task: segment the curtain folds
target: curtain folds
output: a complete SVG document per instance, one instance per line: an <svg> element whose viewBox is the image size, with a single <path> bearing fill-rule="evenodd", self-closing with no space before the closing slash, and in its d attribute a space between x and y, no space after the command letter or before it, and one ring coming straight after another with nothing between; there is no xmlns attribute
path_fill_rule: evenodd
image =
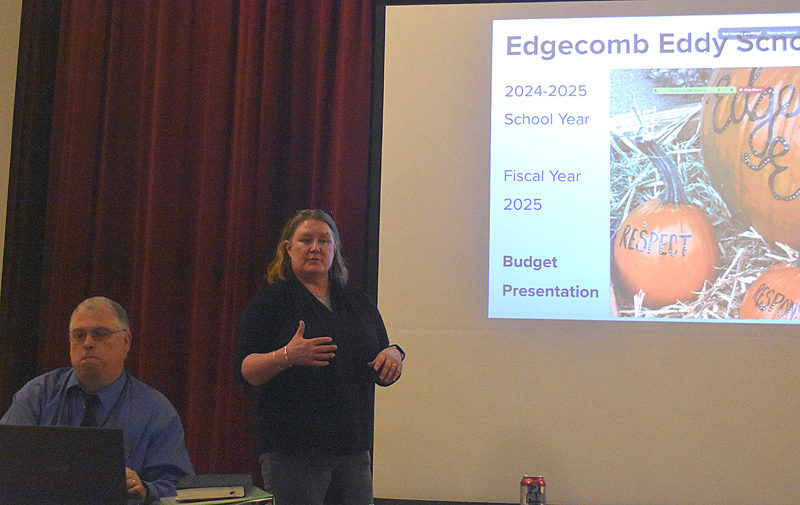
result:
<svg viewBox="0 0 800 505"><path fill-rule="evenodd" d="M21 17L18 68L16 79L14 115L3 264L2 289L0 299L0 411L10 405L12 394L37 372L36 357L39 330L39 314L42 271L41 257L43 249L48 166L55 73L53 62L58 44L60 1L23 1Z"/></svg>
<svg viewBox="0 0 800 505"><path fill-rule="evenodd" d="M55 59L55 86L42 266L38 371L68 364L66 329L71 309L85 297L102 293L120 302L130 311L133 344L128 366L134 375L163 392L176 405L184 420L190 454L199 473L249 471L255 463L249 418L251 390L235 381L232 364L238 315L261 284L283 223L295 209L314 206L332 210L341 232L353 283L362 285L366 251L366 199L369 126L372 2L320 0L211 2L186 0L114 1L62 1L58 49Z"/></svg>

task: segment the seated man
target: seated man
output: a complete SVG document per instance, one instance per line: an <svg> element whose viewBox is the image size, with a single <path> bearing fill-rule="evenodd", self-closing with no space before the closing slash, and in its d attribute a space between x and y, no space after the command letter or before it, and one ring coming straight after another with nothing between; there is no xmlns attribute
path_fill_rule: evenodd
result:
<svg viewBox="0 0 800 505"><path fill-rule="evenodd" d="M131 344L128 316L120 304L103 297L94 297L83 301L72 313L69 328L70 355L72 367L58 368L33 379L15 393L12 404L0 421L4 424L37 425L92 426L121 429L124 435L126 460L126 481L129 498L146 504L176 493L174 486L183 475L194 473L184 441L184 433L180 418L169 400L159 392L130 375L124 367Z"/></svg>

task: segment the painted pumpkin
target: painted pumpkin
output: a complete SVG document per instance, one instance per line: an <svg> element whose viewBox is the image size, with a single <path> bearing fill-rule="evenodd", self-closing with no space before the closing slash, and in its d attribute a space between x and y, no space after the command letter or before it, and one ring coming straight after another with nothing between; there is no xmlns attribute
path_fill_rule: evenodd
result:
<svg viewBox="0 0 800 505"><path fill-rule="evenodd" d="M665 184L665 191L662 197L646 201L631 211L622 223L614 238L614 260L620 278L631 293L644 292L644 306L658 307L679 301L688 301L696 298L696 294L707 280L714 280L718 248L713 227L704 213L686 199L674 162L658 145L652 142L644 142L640 146L657 168Z"/></svg>
<svg viewBox="0 0 800 505"><path fill-rule="evenodd" d="M739 317L743 319L763 319L800 320L800 272L798 260L792 262L775 265L765 270L753 284L748 288L741 306Z"/></svg>
<svg viewBox="0 0 800 505"><path fill-rule="evenodd" d="M758 231L766 240L782 242L794 248L800 248L800 67L779 67L775 68L740 68L715 70L710 79L710 86L735 86L739 90L735 93L705 95L702 108L702 150L705 166L712 183L730 210Z"/></svg>

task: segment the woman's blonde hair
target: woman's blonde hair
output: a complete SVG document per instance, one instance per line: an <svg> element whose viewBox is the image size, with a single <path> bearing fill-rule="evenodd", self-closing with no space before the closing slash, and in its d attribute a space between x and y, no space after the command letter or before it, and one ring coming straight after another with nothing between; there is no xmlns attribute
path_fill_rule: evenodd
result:
<svg viewBox="0 0 800 505"><path fill-rule="evenodd" d="M268 268L267 277L267 282L271 284L278 281L287 279L292 274L291 262L286 249L286 242L290 240L299 226L306 220L317 220L326 223L332 232L334 244L334 255L332 265L329 271L329 277L343 285L347 283L348 271L344 259L341 253L341 242L338 230L330 214L320 209L305 209L296 212L286 223L277 244L275 255Z"/></svg>

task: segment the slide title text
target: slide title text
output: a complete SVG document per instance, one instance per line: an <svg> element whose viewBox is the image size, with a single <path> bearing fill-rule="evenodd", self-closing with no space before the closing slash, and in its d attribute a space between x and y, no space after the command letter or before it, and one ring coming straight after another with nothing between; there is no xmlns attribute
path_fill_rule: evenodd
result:
<svg viewBox="0 0 800 505"><path fill-rule="evenodd" d="M699 53L708 54L716 58L720 57L725 50L733 50L744 53L751 52L800 52L800 35L786 36L780 35L749 37L740 34L734 38L712 36L710 32L702 34L692 34L660 33L655 44L638 34L625 38L584 40L558 40L540 39L538 35L528 38L518 35L507 36L506 56L538 56L545 60L552 60L558 55L584 55L645 54L653 47L657 47L660 54L676 54Z"/></svg>

